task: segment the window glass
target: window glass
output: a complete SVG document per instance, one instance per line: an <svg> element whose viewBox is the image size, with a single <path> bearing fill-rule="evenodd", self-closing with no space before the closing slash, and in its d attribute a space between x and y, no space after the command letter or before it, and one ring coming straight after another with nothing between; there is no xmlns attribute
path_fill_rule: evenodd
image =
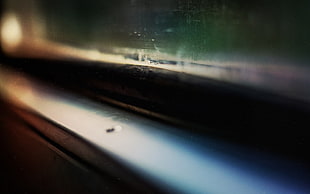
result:
<svg viewBox="0 0 310 194"><path fill-rule="evenodd" d="M23 1L15 0L5 1L1 32L2 46L6 53L17 56L93 60L97 61L152 66L206 77L226 82L240 84L267 90L293 97L297 97L304 100L310 97L307 87L309 83L309 60L310 40L308 35L310 31L309 18L309 1L302 1L296 2L288 0L280 1L208 0L159 0L155 1L141 0L116 0L112 1L90 0L27 0Z"/></svg>

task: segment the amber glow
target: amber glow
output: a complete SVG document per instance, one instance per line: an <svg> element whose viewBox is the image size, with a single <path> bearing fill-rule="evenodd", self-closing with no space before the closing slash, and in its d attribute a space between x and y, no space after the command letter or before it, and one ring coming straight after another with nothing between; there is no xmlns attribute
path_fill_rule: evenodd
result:
<svg viewBox="0 0 310 194"><path fill-rule="evenodd" d="M1 23L1 39L2 45L5 50L9 52L15 50L21 43L23 38L21 26L17 18L14 14L10 13L11 14L6 14L3 18L2 22Z"/></svg>

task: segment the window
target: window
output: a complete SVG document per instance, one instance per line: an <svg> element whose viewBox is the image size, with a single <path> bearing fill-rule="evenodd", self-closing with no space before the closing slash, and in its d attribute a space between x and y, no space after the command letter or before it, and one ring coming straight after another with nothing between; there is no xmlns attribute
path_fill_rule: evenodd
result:
<svg viewBox="0 0 310 194"><path fill-rule="evenodd" d="M3 1L1 33L2 56L0 70L0 87L2 95L27 105L36 116L40 115L55 125L62 126L80 138L85 139L102 152L110 156L119 163L158 187L184 192L200 192L205 191L226 193L238 187L240 193L250 193L263 187L273 193L298 187L308 191L310 187L302 185L310 174L301 177L293 176L308 167L300 167L298 162L307 163L308 130L309 102L309 47L308 2L295 3L290 1L256 1L252 2L216 0L160 0L156 1L132 0L101 1L97 0L59 0L49 1L29 0L21 2L17 0ZM75 146L67 147L49 131L37 124L32 123L51 140L81 157L93 166L101 166L81 153ZM256 149L278 155L274 160L263 154L262 158L269 160L267 167L257 161L252 167L247 160L253 162L251 151ZM278 162L284 165L293 163L293 170L289 172L279 166L278 176L288 173L283 179L274 178L267 170L275 166ZM213 182L215 176L224 180L225 189ZM256 172L261 168L271 178L265 180ZM130 127L129 131L117 136L105 136L122 130ZM198 174L200 168L204 172L211 170L214 175ZM239 173L224 165L243 168ZM213 147L219 154L211 155ZM254 151L254 159L261 155ZM207 157L216 158L214 164ZM190 170L178 171L178 167ZM229 159L221 166L219 161L223 161ZM105 130L96 130L103 125ZM206 185L204 179L212 182ZM231 157L240 153L241 157ZM144 142L142 148L138 141ZM181 161L179 167L176 160Z"/></svg>

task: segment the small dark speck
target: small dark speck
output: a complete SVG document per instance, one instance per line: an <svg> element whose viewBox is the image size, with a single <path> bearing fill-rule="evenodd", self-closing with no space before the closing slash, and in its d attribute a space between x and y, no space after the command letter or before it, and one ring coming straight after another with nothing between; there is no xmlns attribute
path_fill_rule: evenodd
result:
<svg viewBox="0 0 310 194"><path fill-rule="evenodd" d="M118 132L122 131L122 127L120 125L116 125L116 126L111 127L113 128L106 129L106 131L107 133Z"/></svg>
<svg viewBox="0 0 310 194"><path fill-rule="evenodd" d="M115 131L115 129L114 128L110 128L105 130L107 131L105 132L110 133Z"/></svg>

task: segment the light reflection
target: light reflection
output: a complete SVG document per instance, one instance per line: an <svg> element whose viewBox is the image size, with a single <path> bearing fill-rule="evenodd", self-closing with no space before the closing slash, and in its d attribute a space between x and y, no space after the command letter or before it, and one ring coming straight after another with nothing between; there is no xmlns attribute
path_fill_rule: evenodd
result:
<svg viewBox="0 0 310 194"><path fill-rule="evenodd" d="M9 13L4 16L2 21L1 24L1 40L2 46L5 51L10 52L14 51L21 43L23 39L22 29L18 19L15 14Z"/></svg>
<svg viewBox="0 0 310 194"><path fill-rule="evenodd" d="M278 174L274 174L270 170L253 166L246 161L235 160L232 154L237 152L239 156L245 154L255 156L255 152L248 153L241 150L232 151L221 142L216 143L227 152L219 153L215 152L214 147L208 145L209 139L205 139L206 144L202 148L185 138L180 137L189 135L179 133L177 137L171 127L152 122L108 106L92 104L88 101L79 99L73 96L46 88L42 85L18 74L11 73L0 68L0 92L6 93L11 100L16 101L71 131L104 151L124 165L133 169L142 176L158 185L171 188L184 193L238 193L242 194L269 193L309 193L309 186L302 187L295 182L294 178L280 177L287 169L276 168ZM120 133L105 133L112 127ZM277 160L273 160L273 166L277 165ZM265 160L271 160L266 155Z"/></svg>

